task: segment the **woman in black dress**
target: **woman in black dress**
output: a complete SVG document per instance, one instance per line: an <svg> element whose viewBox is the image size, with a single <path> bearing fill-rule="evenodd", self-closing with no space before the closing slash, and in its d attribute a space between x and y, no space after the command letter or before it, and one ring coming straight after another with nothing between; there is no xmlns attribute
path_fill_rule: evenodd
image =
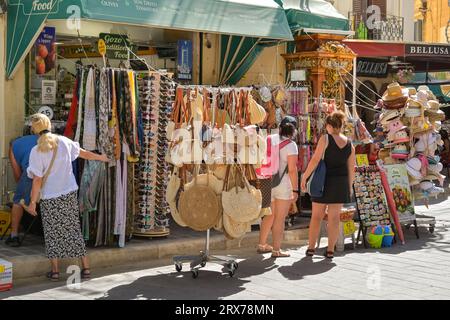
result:
<svg viewBox="0 0 450 320"><path fill-rule="evenodd" d="M355 154L355 149L350 141L342 132L345 120L345 115L339 111L327 116L326 123L327 137L323 136L319 141L317 148L302 178L301 186L303 191L306 191L306 187L307 181L316 168L325 152L324 159L327 167L325 185L323 197L319 198L312 198L312 216L309 229L309 247L306 253L309 256L313 256L315 252L315 248L320 231L321 223L328 212L328 247L325 256L331 260L334 256L334 249L338 238L339 230L340 214L344 203L349 203L351 200L352 189L354 178Z"/></svg>

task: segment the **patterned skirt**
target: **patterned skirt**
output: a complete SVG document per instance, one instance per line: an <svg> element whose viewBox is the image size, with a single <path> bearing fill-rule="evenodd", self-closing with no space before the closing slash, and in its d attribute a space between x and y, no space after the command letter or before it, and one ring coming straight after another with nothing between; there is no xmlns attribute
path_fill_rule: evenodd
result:
<svg viewBox="0 0 450 320"><path fill-rule="evenodd" d="M48 259L74 258L78 258L86 256L86 250L81 231L79 208L77 193L76 191L56 198L45 200L41 200L40 204L43 224L46 252Z"/></svg>

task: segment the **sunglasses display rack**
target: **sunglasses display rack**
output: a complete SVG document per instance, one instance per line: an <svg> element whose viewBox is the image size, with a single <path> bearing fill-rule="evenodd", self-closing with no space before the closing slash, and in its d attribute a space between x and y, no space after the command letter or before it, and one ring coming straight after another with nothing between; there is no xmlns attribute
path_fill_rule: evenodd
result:
<svg viewBox="0 0 450 320"><path fill-rule="evenodd" d="M391 224L391 217L388 209L386 196L382 181L381 174L377 166L368 166L366 167L357 167L355 173L354 192L356 199L357 208L360 225L357 241L358 243L362 232L365 247L368 247L366 238L368 229L380 225L386 226Z"/></svg>
<svg viewBox="0 0 450 320"><path fill-rule="evenodd" d="M133 235L147 237L164 237L169 235L168 206L166 202L165 197L168 175L168 164L164 161L168 146L166 135L166 128L168 119L168 115L171 111L174 100L174 95L175 83L170 80L170 74L163 75L159 73L152 73L141 78L139 84L140 103L142 118L143 140L142 152L139 167L136 173L138 181L137 191L138 195L138 212L134 220L134 230Z"/></svg>

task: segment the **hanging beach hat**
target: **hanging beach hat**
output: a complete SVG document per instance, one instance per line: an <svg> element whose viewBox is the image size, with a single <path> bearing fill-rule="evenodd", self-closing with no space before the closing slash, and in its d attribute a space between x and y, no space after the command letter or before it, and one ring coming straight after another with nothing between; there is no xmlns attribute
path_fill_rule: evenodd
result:
<svg viewBox="0 0 450 320"><path fill-rule="evenodd" d="M400 143L399 145L398 143L391 153L391 157L394 159L404 159L408 158L409 152L406 145L404 143Z"/></svg>
<svg viewBox="0 0 450 320"><path fill-rule="evenodd" d="M423 176L423 180L428 180L432 181L436 180L440 181L441 184L443 184L443 183L446 178L446 176L436 172L432 171L428 169L427 174L424 178Z"/></svg>
<svg viewBox="0 0 450 320"><path fill-rule="evenodd" d="M272 94L269 88L265 87L261 87L259 91L259 93L263 102L267 102L266 103L272 100Z"/></svg>
<svg viewBox="0 0 450 320"><path fill-rule="evenodd" d="M410 97L415 96L417 95L417 91L416 88L412 87L408 87L408 89L407 87L408 93Z"/></svg>
<svg viewBox="0 0 450 320"><path fill-rule="evenodd" d="M391 84L389 84L387 89L382 98L383 102L385 108L390 109L395 109L402 108L408 99L409 97L408 90L400 86L399 83L395 82Z"/></svg>
<svg viewBox="0 0 450 320"><path fill-rule="evenodd" d="M383 162L386 158L390 157L390 150L386 149L384 149L384 148L380 150L378 154L379 160L380 158Z"/></svg>
<svg viewBox="0 0 450 320"><path fill-rule="evenodd" d="M422 179L423 176L421 172L422 164L422 162L417 158L410 158L406 163L406 168L409 175L413 178L418 179Z"/></svg>
<svg viewBox="0 0 450 320"><path fill-rule="evenodd" d="M422 111L424 108L423 104L417 100L410 99L407 104L407 107L405 111L405 117L411 118L415 117L419 117L422 115Z"/></svg>
<svg viewBox="0 0 450 320"><path fill-rule="evenodd" d="M399 131L407 129L407 128L398 117L388 123L388 132L389 130L388 139L389 141L393 141L395 138L395 134Z"/></svg>
<svg viewBox="0 0 450 320"><path fill-rule="evenodd" d="M410 142L410 139L406 130L396 131L394 138L394 143L397 144L402 143L406 143Z"/></svg>
<svg viewBox="0 0 450 320"><path fill-rule="evenodd" d="M427 93L427 96L428 100L436 100L436 96L434 94L430 89L429 87L425 85L420 85L422 86L419 86L417 90L420 92L421 91L423 91Z"/></svg>
<svg viewBox="0 0 450 320"><path fill-rule="evenodd" d="M425 111L425 115L428 116L431 122L445 120L445 113L441 110L440 109L440 104L438 101L434 100L429 100L428 103L429 108Z"/></svg>
<svg viewBox="0 0 450 320"><path fill-rule="evenodd" d="M413 135L424 133L434 129L429 121L428 118L420 117L419 118L415 118L412 125L410 129Z"/></svg>
<svg viewBox="0 0 450 320"><path fill-rule="evenodd" d="M439 162L439 163L431 165L428 166L429 170L435 173L439 173L438 174L442 172L443 168L443 164Z"/></svg>
<svg viewBox="0 0 450 320"><path fill-rule="evenodd" d="M394 109L390 110L387 110L381 114L379 121L383 126L387 126L389 123L391 121L399 117L403 116L404 112L404 109Z"/></svg>

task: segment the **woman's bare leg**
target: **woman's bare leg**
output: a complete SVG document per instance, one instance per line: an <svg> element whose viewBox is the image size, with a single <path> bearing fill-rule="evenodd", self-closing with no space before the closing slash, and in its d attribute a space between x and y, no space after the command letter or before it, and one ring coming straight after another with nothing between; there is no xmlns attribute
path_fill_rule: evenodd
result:
<svg viewBox="0 0 450 320"><path fill-rule="evenodd" d="M321 227L322 222L325 216L326 212L327 205L313 202L312 205L312 215L309 228L309 245L308 249L315 250Z"/></svg>
<svg viewBox="0 0 450 320"><path fill-rule="evenodd" d="M328 251L334 252L334 251L337 241L339 234L339 232L340 214L342 210L343 204L331 204L328 208Z"/></svg>
<svg viewBox="0 0 450 320"><path fill-rule="evenodd" d="M290 209L292 202L291 200L275 200L274 209L273 216L274 214L274 220L272 230L273 241L273 245L274 251L281 251L281 243L283 239L285 227L285 221Z"/></svg>

